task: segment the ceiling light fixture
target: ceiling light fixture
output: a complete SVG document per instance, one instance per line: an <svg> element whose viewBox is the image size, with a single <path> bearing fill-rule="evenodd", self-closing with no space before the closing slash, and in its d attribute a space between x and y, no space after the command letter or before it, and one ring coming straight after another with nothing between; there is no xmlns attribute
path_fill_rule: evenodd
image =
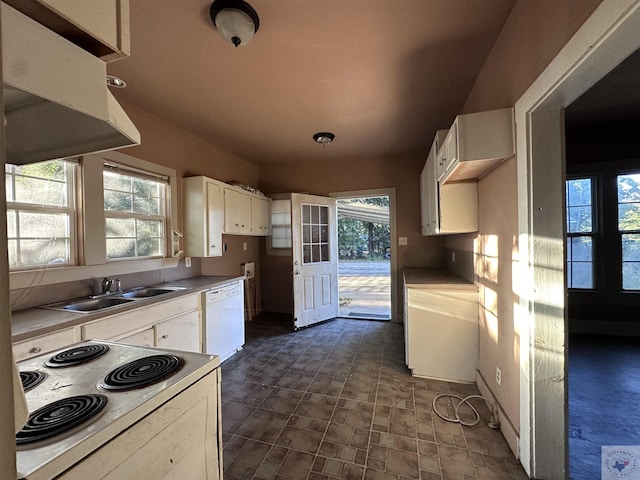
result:
<svg viewBox="0 0 640 480"><path fill-rule="evenodd" d="M327 132L319 132L315 134L314 133L313 138L315 141L323 146L323 149L334 140L335 136L333 133Z"/></svg>
<svg viewBox="0 0 640 480"><path fill-rule="evenodd" d="M106 80L107 86L115 88L124 88L127 86L126 85L125 81L115 76L111 75L107 75Z"/></svg>
<svg viewBox="0 0 640 480"><path fill-rule="evenodd" d="M236 47L248 44L259 27L259 18L256 11L246 2L242 0L215 0L210 7L210 15L214 24L224 39L231 43Z"/></svg>

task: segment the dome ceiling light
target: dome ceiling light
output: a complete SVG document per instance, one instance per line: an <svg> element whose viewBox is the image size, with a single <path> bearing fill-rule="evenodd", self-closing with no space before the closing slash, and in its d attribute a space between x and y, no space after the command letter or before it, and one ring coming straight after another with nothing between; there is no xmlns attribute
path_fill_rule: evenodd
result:
<svg viewBox="0 0 640 480"><path fill-rule="evenodd" d="M323 149L334 140L335 136L333 133L327 132L319 132L315 134L314 133L313 138L315 141L323 146Z"/></svg>
<svg viewBox="0 0 640 480"><path fill-rule="evenodd" d="M248 44L251 40L259 27L259 18L257 12L246 2L242 0L215 0L210 7L210 15L213 22L219 32L225 40L231 43L236 47Z"/></svg>

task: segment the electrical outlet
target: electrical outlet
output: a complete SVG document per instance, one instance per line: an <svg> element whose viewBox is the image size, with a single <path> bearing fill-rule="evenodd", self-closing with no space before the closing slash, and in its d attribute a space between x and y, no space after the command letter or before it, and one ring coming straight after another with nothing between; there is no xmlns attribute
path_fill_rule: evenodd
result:
<svg viewBox="0 0 640 480"><path fill-rule="evenodd" d="M455 263L455 253L453 250L451 253L451 262L454 263Z"/></svg>
<svg viewBox="0 0 640 480"><path fill-rule="evenodd" d="M398 237L398 244L401 245L407 245L407 237Z"/></svg>
<svg viewBox="0 0 640 480"><path fill-rule="evenodd" d="M243 250L246 251L247 251L248 247L247 242L243 242Z"/></svg>
<svg viewBox="0 0 640 480"><path fill-rule="evenodd" d="M499 367L496 367L496 382L500 387L501 385L501 381L502 377L501 370Z"/></svg>
<svg viewBox="0 0 640 480"><path fill-rule="evenodd" d="M189 268L190 266L191 268L191 257L185 257L185 267Z"/></svg>

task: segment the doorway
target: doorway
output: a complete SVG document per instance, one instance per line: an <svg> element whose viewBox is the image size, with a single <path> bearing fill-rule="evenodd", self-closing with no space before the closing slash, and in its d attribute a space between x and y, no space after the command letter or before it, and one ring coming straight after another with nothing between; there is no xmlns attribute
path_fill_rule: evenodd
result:
<svg viewBox="0 0 640 480"><path fill-rule="evenodd" d="M393 320L395 297L393 293L395 282L395 264L393 242L395 232L393 211L394 211L395 192L388 189L336 193L331 195L337 198L338 239L338 267L339 315L344 318L388 321Z"/></svg>
<svg viewBox="0 0 640 480"><path fill-rule="evenodd" d="M391 258L390 239L389 195L363 197L341 198L337 200L338 248L338 280L340 307L340 316L348 318L391 320L390 273L390 262Z"/></svg>
<svg viewBox="0 0 640 480"><path fill-rule="evenodd" d="M573 101L640 46L637 31L640 24L640 1L626 3L608 2L599 7L518 101L515 107L519 191L523 192L518 201L519 245L522 284L518 286L519 301L516 306L520 324L524 326L520 333L520 406L520 459L527 473L532 477L565 480L568 474L566 461L567 429L566 389L567 341L565 299L566 290L564 260L564 210L557 207L563 204L564 184L564 135L563 110Z"/></svg>

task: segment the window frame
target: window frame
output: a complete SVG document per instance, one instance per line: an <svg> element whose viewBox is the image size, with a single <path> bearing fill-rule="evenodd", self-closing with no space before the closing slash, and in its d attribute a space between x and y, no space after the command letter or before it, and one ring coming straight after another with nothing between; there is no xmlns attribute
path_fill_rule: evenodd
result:
<svg viewBox="0 0 640 480"><path fill-rule="evenodd" d="M77 213L76 217L77 245L77 265L61 266L48 266L33 270L12 271L9 275L11 290L82 280L93 280L98 278L157 270L176 267L179 259L178 202L178 177L175 169L117 152L110 151L76 158L79 164L76 177ZM167 205L165 233L165 256L161 258L125 259L106 263L106 244L102 179L103 164L105 160L160 175L166 175L169 179L166 200Z"/></svg>
<svg viewBox="0 0 640 480"><path fill-rule="evenodd" d="M623 256L623 237L626 235L640 235L640 229L621 230L619 223L619 211L620 203L619 198L618 181L619 177L635 175L640 176L640 168L634 169L626 169L618 171L615 174L616 221L616 227L615 232L617 236L617 241L619 257L619 288L621 292L632 293L640 293L640 288L624 288L624 264L625 262ZM637 263L640 264L640 260L633 263Z"/></svg>
<svg viewBox="0 0 640 480"><path fill-rule="evenodd" d="M164 258L168 256L168 250L169 246L167 240L169 236L167 212L170 211L170 205L168 199L170 189L169 180L167 176L157 174L147 171L143 171L109 161L104 161L103 173L108 172L125 175L138 178L157 181L164 185L159 214L146 214L104 209L103 212L105 220L105 242L108 242L109 238L106 231L106 223L108 218L160 221L161 229L161 255L156 255L140 256L136 255L131 257L109 257L105 247L105 258L106 262L115 262L147 259L154 258ZM107 190L103 185L102 191L104 200L104 195ZM138 239L137 234L134 238Z"/></svg>
<svg viewBox="0 0 640 480"><path fill-rule="evenodd" d="M567 289L574 291L589 291L598 290L599 281L597 273L598 271L598 266L599 223L598 219L600 214L599 199L599 187L600 183L596 175L592 174L575 174L573 175L567 175L565 181L565 203L564 207L565 223L565 263ZM590 180L591 183L590 188L591 197L590 201L591 211L591 232L569 232L568 223L569 214L568 195L568 182L577 180ZM572 287L569 281L570 272L574 272L569 266L576 261L569 258L569 251L574 249L570 246L572 238L582 238L580 237L591 238L591 269L592 287ZM573 273L571 273L571 277L573 280Z"/></svg>
<svg viewBox="0 0 640 480"><path fill-rule="evenodd" d="M7 220L10 211L16 211L22 213L36 213L63 214L68 216L69 226L69 235L68 239L69 245L69 262L50 264L19 265L14 267L9 267L9 273L27 272L47 268L60 268L77 266L79 262L78 253L78 202L78 189L77 179L80 175L80 171L78 163L73 159L56 159L56 161L64 161L69 167L65 173L67 189L66 195L68 200L66 207L35 203L6 200ZM7 175L10 175L14 183L17 174L14 172L7 174L6 168L14 169L22 166L20 165L5 164L5 183ZM21 241L26 239L18 235L16 238L19 246Z"/></svg>

